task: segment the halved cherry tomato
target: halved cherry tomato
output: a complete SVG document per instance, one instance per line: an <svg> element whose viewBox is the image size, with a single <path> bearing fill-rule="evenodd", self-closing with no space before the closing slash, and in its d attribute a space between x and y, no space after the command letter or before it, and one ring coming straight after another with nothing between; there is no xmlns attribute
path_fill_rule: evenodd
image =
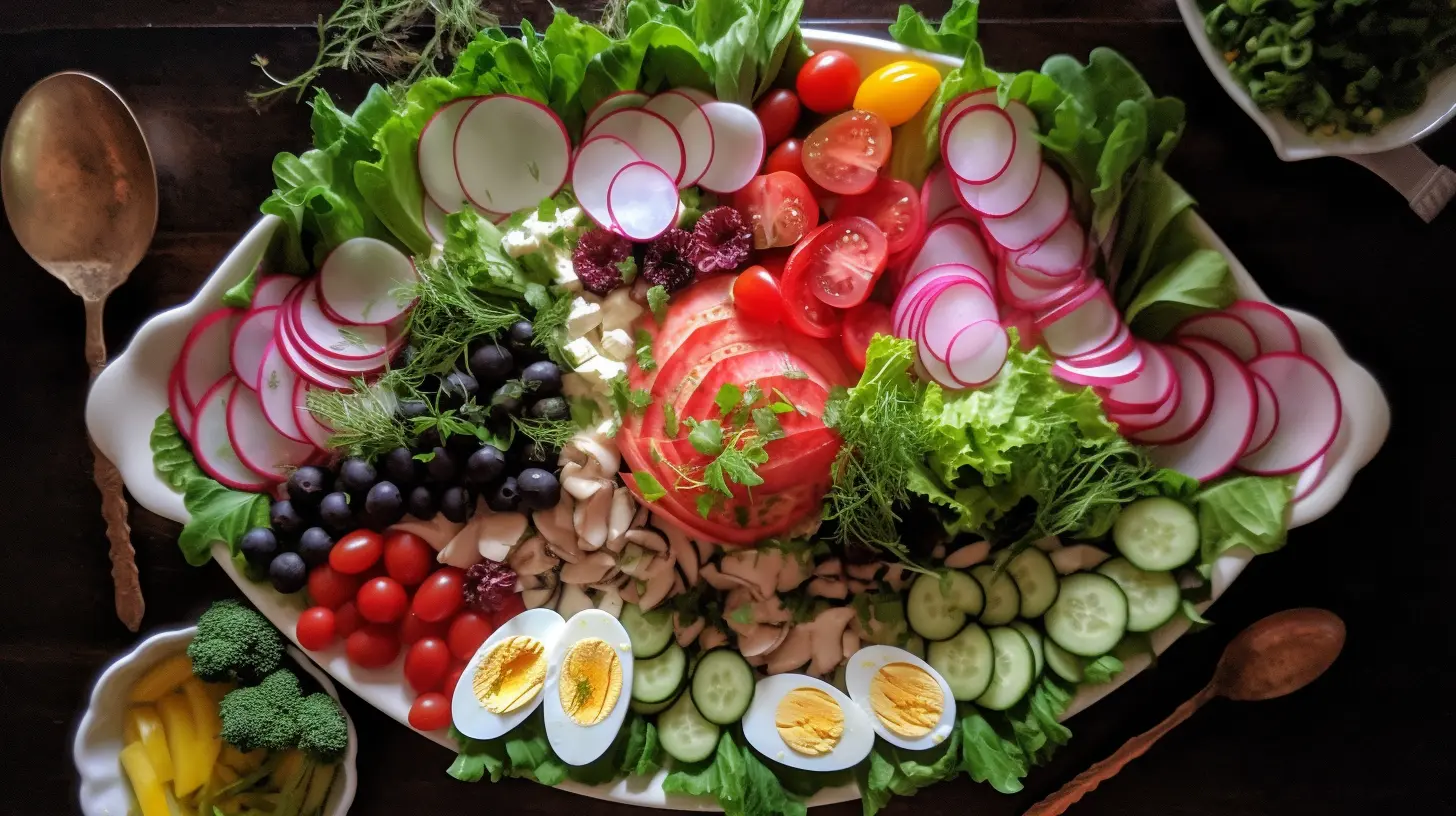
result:
<svg viewBox="0 0 1456 816"><path fill-rule="evenodd" d="M405 645L412 645L422 639L429 637L445 638L448 630L448 621L439 621L433 622L425 621L412 611L405 614L400 623L400 640Z"/></svg>
<svg viewBox="0 0 1456 816"><path fill-rule="evenodd" d="M768 323L776 323L783 319L784 303L778 280L763 266L755 265L739 273L732 286L732 299L737 314L747 319Z"/></svg>
<svg viewBox="0 0 1456 816"><path fill-rule="evenodd" d="M513 593L503 598L497 611L491 614L491 622L496 629L525 610L524 600L519 593Z"/></svg>
<svg viewBox="0 0 1456 816"><path fill-rule="evenodd" d="M436 552L423 539L411 533L400 531L396 531L389 534L384 540L383 559L388 575L407 587L416 586L428 576L436 564Z"/></svg>
<svg viewBox="0 0 1456 816"><path fill-rule="evenodd" d="M850 359L862 372L865 367L867 351L871 340L877 334L893 336L891 311L885 305L868 300L845 314L841 331L841 339L845 352Z"/></svg>
<svg viewBox="0 0 1456 816"><path fill-rule="evenodd" d="M447 619L463 606L463 571L453 567L445 567L435 572L416 590L410 609L423 620L427 622L437 622Z"/></svg>
<svg viewBox="0 0 1456 816"><path fill-rule="evenodd" d="M884 118L889 126L894 127L904 123L915 116L940 86L941 76L935 67L922 62L905 60L892 63L872 72L859 86L853 101L854 109L874 112Z"/></svg>
<svg viewBox="0 0 1456 816"><path fill-rule="evenodd" d="M309 573L307 583L308 595L314 604L336 610L345 603L353 600L362 581L357 576L345 574L334 569L327 564L322 564L312 569Z"/></svg>
<svg viewBox="0 0 1456 816"><path fill-rule="evenodd" d="M901 180L885 176L880 178L870 190L857 196L846 196L840 200L834 212L834 217L863 216L874 222L884 232L890 255L904 251L918 240L925 228L919 193L913 186Z"/></svg>
<svg viewBox="0 0 1456 816"><path fill-rule="evenodd" d="M786 172L777 172L755 177L735 195L734 205L747 219L753 234L754 246L759 249L793 245L818 224L819 207L815 198L803 180L796 175Z"/></svg>
<svg viewBox="0 0 1456 816"><path fill-rule="evenodd" d="M810 179L832 193L850 195L865 192L874 185L879 171L891 157L891 132L884 119L873 113L855 110L841 114L819 126L805 139L803 147L803 165Z"/></svg>
<svg viewBox="0 0 1456 816"><path fill-rule="evenodd" d="M405 677L410 686L418 693L438 690L450 668L451 662L451 652L445 641L438 638L425 638L413 644L406 654L403 668Z"/></svg>
<svg viewBox="0 0 1456 816"><path fill-rule="evenodd" d="M296 639L306 650L317 651L327 648L332 644L336 636L336 624L334 611L324 606L316 606L306 610L300 615L296 628Z"/></svg>
<svg viewBox="0 0 1456 816"><path fill-rule="evenodd" d="M831 49L817 53L802 66L796 78L796 86L800 101L811 110L823 114L836 113L848 109L853 102L861 80L861 73L853 58L843 51Z"/></svg>
<svg viewBox="0 0 1456 816"><path fill-rule="evenodd" d="M447 727L450 723L452 718L450 698L439 692L432 691L418 696L413 703L409 712L408 721L413 728L422 731L431 731Z"/></svg>
<svg viewBox="0 0 1456 816"><path fill-rule="evenodd" d="M795 247L786 264L780 285L784 300L786 322L796 330L811 337L824 338L832 337L838 330L841 317L839 310L832 308L815 296L812 290L815 286L812 268L815 267L816 243L823 234L835 224L831 222L817 228Z"/></svg>
<svg viewBox="0 0 1456 816"><path fill-rule="evenodd" d="M495 628L487 616L474 610L469 609L459 612L451 622L448 629L447 640L451 653L460 660L469 660L482 643L494 632Z"/></svg>
<svg viewBox="0 0 1456 816"><path fill-rule="evenodd" d="M383 537L379 533L368 530L357 530L342 537L331 549L329 555L329 565L336 571L351 575L358 575L366 572L378 562L382 554L384 545Z"/></svg>
<svg viewBox="0 0 1456 816"><path fill-rule="evenodd" d="M790 322L794 323L795 312L803 314L808 304L796 304L794 293L795 289L804 289L815 299L828 306L845 309L858 305L868 299L875 282L885 266L888 254L885 236L874 223L863 217L851 216L831 220L801 243L790 259L781 288L785 293Z"/></svg>
<svg viewBox="0 0 1456 816"><path fill-rule="evenodd" d="M771 147L777 145L790 136L797 124L801 113L800 101L793 91L786 89L777 89L771 91L759 100L754 109L764 132L766 144Z"/></svg>
<svg viewBox="0 0 1456 816"><path fill-rule="evenodd" d="M351 633L346 640L346 653L349 661L362 668L380 668L389 664L398 656L400 644L394 628L386 624L369 624Z"/></svg>
<svg viewBox="0 0 1456 816"><path fill-rule="evenodd" d="M818 202L831 195L810 178L804 168L802 157L803 140L796 138L790 138L785 140L772 150L767 157L764 166L764 173L790 172L803 180Z"/></svg>

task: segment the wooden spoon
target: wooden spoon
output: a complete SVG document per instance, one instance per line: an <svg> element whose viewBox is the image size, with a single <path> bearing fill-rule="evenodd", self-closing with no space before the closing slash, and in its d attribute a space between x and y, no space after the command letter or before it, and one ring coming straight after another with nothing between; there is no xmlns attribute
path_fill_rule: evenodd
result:
<svg viewBox="0 0 1456 816"><path fill-rule="evenodd" d="M145 254L157 224L157 177L149 149L137 121L119 95L99 79L81 72L62 72L45 78L30 88L14 109L5 133L0 168L0 186L9 223L20 244L35 261L84 300L86 320L85 353L93 380L107 362L102 320L105 300L129 275ZM144 611L119 471L93 444L94 478L102 496L102 510L107 526L118 617L133 631L138 631Z"/></svg>
<svg viewBox="0 0 1456 816"><path fill-rule="evenodd" d="M1321 609L1303 608L1275 613L1247 627L1226 647L1210 683L1154 728L1127 741L1114 755L1096 764L1029 809L1025 816L1057 816L1115 774L1208 702L1218 697L1242 701L1265 700L1280 697L1301 689L1324 673L1337 658L1345 642L1345 625L1336 614Z"/></svg>

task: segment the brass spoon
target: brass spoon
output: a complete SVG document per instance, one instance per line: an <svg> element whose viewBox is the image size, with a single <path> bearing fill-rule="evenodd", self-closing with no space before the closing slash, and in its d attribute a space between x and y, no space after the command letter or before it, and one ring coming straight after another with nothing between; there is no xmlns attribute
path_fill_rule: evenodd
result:
<svg viewBox="0 0 1456 816"><path fill-rule="evenodd" d="M1159 739L1186 720L1207 702L1219 697L1240 701L1270 700L1297 691L1323 674L1337 658L1345 642L1345 627L1339 616L1322 609L1302 608L1275 613L1249 626L1226 647L1210 683L1154 728L1129 740L1112 756L1096 764L1029 809L1024 816L1058 816L1119 771L1132 760L1145 753Z"/></svg>
<svg viewBox="0 0 1456 816"><path fill-rule="evenodd" d="M0 168L0 186L9 223L20 244L37 263L84 300L86 321L85 352L92 379L107 363L102 320L105 300L127 277L144 256L155 231L157 219L157 178L148 146L136 120L117 92L95 77L76 71L49 75L29 89L14 109L5 133ZM119 471L93 444L94 478L102 496L102 512L107 524L117 615L130 630L138 631L144 611Z"/></svg>

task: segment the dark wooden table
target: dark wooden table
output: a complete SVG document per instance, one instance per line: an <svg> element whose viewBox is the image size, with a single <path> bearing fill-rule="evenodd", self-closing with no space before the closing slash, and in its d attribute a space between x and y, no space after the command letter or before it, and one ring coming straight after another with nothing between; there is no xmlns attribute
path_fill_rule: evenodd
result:
<svg viewBox="0 0 1456 816"><path fill-rule="evenodd" d="M1456 729L1449 665L1456 657L1449 584L1456 560L1442 530L1452 455L1452 347L1452 254L1456 249L1456 210L1424 226L1389 188L1357 166L1334 159L1285 165L1208 73L1190 44L1171 0L989 0L981 34L990 62L1004 69L1033 67L1049 54L1109 45L1131 57L1157 91L1187 100L1190 126L1171 168L1202 205L1202 211L1276 301L1320 315L1383 383L1396 416L1389 442L1334 513L1294 533L1286 551L1257 560L1212 612L1216 627L1179 643L1157 666L1071 723L1077 738L1015 798L961 780L896 802L889 812L1015 814L1164 715L1205 682L1222 647L1240 628L1271 611L1304 605L1328 607L1346 618L1350 644L1333 670L1308 690L1285 700L1254 704L1215 703L1079 806L1081 814L1339 814L1453 812L1451 735ZM111 81L133 105L148 136L161 177L160 229L149 256L108 304L108 342L119 351L148 315L186 299L247 226L272 186L269 164L276 151L302 149L308 138L306 108L285 103L254 113L242 96L261 79L248 60L257 52L300 67L315 47L308 25L331 1L57 0L40 4L9 1L0 14L0 110L8 111L29 84L56 69L86 69ZM0 814L54 814L78 809L69 740L99 668L136 640L113 617L105 541L81 418L86 389L80 303L26 258L7 228L0 236L0 357L7 394L0 401L0 426L9 451L0 473L0 576ZM361 742L356 814L479 812L508 803L503 812L565 814L574 808L616 814L631 810L516 781L492 789L455 783L443 773L452 756L345 693ZM212 599L237 593L219 568L189 569L175 548L176 525L133 505L132 522L151 629L192 620ZM806 15L880 35L893 0L809 1ZM1435 158L1456 165L1455 127L1425 145ZM502 17L550 18L545 0L532 0ZM360 81L332 76L326 84L351 102L359 98ZM823 812L856 813L850 804Z"/></svg>

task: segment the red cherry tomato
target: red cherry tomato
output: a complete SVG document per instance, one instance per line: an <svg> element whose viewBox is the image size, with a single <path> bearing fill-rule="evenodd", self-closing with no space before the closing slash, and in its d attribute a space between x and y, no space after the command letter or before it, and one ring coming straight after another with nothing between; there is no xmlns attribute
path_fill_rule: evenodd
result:
<svg viewBox="0 0 1456 816"><path fill-rule="evenodd" d="M832 219L801 242L790 258L781 287L784 294L790 324L811 336L832 337L838 322L838 315L826 315L814 303L842 309L853 307L867 300L876 280L886 265L887 246L883 233L869 220L859 216Z"/></svg>
<svg viewBox="0 0 1456 816"><path fill-rule="evenodd" d="M877 334L893 336L892 319L890 309L881 303L868 301L850 310L845 314L841 331L841 340L846 354L859 370L863 371L866 361L866 355L871 339Z"/></svg>
<svg viewBox="0 0 1456 816"><path fill-rule="evenodd" d="M806 335L821 338L832 337L838 330L841 317L839 312L814 296L812 291L811 256L813 252L810 245L832 224L824 224L817 228L798 244L790 255L780 280L780 289L784 302L785 319L789 326Z"/></svg>
<svg viewBox="0 0 1456 816"><path fill-rule="evenodd" d="M816 128L804 141L802 158L805 170L810 179L832 193L851 195L868 191L875 183L879 172L889 159L891 152L891 131L885 121L876 114L863 111L849 111L833 118Z"/></svg>
<svg viewBox="0 0 1456 816"><path fill-rule="evenodd" d="M329 553L329 565L336 571L351 575L358 575L366 572L378 562L383 551L383 539L380 534L369 530L359 530L348 534L338 540Z"/></svg>
<svg viewBox="0 0 1456 816"><path fill-rule="evenodd" d="M347 638L360 629L366 623L360 614L355 603L351 600L334 609L336 635L342 638Z"/></svg>
<svg viewBox="0 0 1456 816"><path fill-rule="evenodd" d="M438 692L429 692L418 696L412 705L408 717L409 724L416 729L422 731L431 731L447 727L451 722L451 703L449 698Z"/></svg>
<svg viewBox="0 0 1456 816"><path fill-rule="evenodd" d="M404 673L407 681L416 692L421 693L439 689L451 665L450 649L443 639L429 637L418 641L409 648L404 661Z"/></svg>
<svg viewBox="0 0 1456 816"><path fill-rule="evenodd" d="M356 600L361 615L367 620L374 623L394 623L402 618L409 606L409 595L399 582L389 577L378 577L365 582L359 590Z"/></svg>
<svg viewBox="0 0 1456 816"><path fill-rule="evenodd" d="M818 224L819 208L817 201L803 180L792 173L777 172L757 176L735 194L734 205L747 219L753 234L753 245L759 249L792 246Z"/></svg>
<svg viewBox="0 0 1456 816"><path fill-rule="evenodd" d="M336 635L335 611L323 606L316 606L303 611L296 625L296 638L302 647L314 652L328 648L334 642Z"/></svg>
<svg viewBox="0 0 1456 816"><path fill-rule="evenodd" d="M430 622L425 621L412 611L405 614L400 623L400 637L402 644L411 645L424 638L431 637L443 638L448 630L447 621Z"/></svg>
<svg viewBox="0 0 1456 816"><path fill-rule="evenodd" d="M432 547L420 537L407 532L400 531L391 533L384 540L383 560L388 575L407 587L417 586L429 575L436 563L436 554Z"/></svg>
<svg viewBox="0 0 1456 816"><path fill-rule="evenodd" d="M785 89L776 89L763 96L755 106L755 112L763 129L767 146L771 147L779 144L791 135L798 122L801 111L800 101L793 91Z"/></svg>
<svg viewBox="0 0 1456 816"><path fill-rule="evenodd" d="M387 666L397 657L400 650L400 644L394 627L378 623L366 625L349 635L346 640L346 654L352 663L361 668L372 669Z"/></svg>
<svg viewBox="0 0 1456 816"><path fill-rule="evenodd" d="M861 81L861 73L853 59L841 50L826 50L816 54L803 65L795 79L799 98L804 106L817 113L830 114L846 110L852 105Z"/></svg>
<svg viewBox="0 0 1456 816"><path fill-rule="evenodd" d="M307 584L308 595L314 604L336 610L345 603L353 600L361 583L358 577L342 573L334 569L327 564L322 564L312 569L309 574Z"/></svg>
<svg viewBox="0 0 1456 816"><path fill-rule="evenodd" d="M447 637L450 650L455 657L464 660L469 660L480 646L491 634L496 629L487 616L474 610L467 609L460 612L450 623Z"/></svg>
<svg viewBox="0 0 1456 816"><path fill-rule="evenodd" d="M739 273L732 286L731 294L736 314L751 320L769 323L776 323L782 320L784 311L783 298L778 281L765 267L755 265Z"/></svg>
<svg viewBox="0 0 1456 816"><path fill-rule="evenodd" d="M496 612L491 614L491 622L496 629L525 610L525 604L520 594L512 593L504 598Z"/></svg>
<svg viewBox="0 0 1456 816"><path fill-rule="evenodd" d="M437 571L424 581L416 591L410 608L418 617L427 622L437 622L446 620L463 606L463 571L453 567L446 567Z"/></svg>
<svg viewBox="0 0 1456 816"><path fill-rule="evenodd" d="M766 158L763 173L767 174L782 172L792 173L803 180L817 201L822 201L831 195L811 179L804 168L802 157L803 140L791 138L785 140L772 150Z"/></svg>
<svg viewBox="0 0 1456 816"><path fill-rule="evenodd" d="M840 200L834 212L834 217L862 216L875 223L885 235L888 251L892 256L909 248L923 235L924 222L919 193L913 186L901 180L882 176L868 192L854 196L846 196Z"/></svg>
<svg viewBox="0 0 1456 816"><path fill-rule="evenodd" d="M441 691L447 698L452 699L457 685L462 675L465 668L465 663L456 662L447 673L442 683Z"/></svg>

